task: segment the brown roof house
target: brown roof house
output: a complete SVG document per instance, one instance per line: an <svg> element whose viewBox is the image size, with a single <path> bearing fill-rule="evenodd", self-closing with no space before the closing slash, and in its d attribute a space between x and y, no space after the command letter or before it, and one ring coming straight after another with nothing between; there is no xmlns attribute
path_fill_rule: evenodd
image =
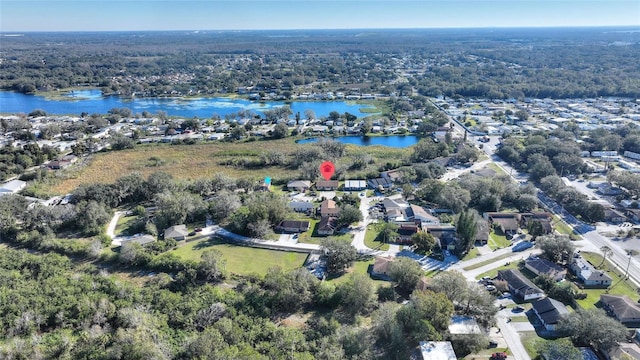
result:
<svg viewBox="0 0 640 360"><path fill-rule="evenodd" d="M332 235L334 234L336 229L337 219L336 217L328 216L323 216L320 221L317 225L317 233L320 235Z"/></svg>
<svg viewBox="0 0 640 360"><path fill-rule="evenodd" d="M527 278L517 269L498 270L498 278L507 282L511 293L515 296L519 297L525 301L538 299L544 296L544 292Z"/></svg>
<svg viewBox="0 0 640 360"><path fill-rule="evenodd" d="M523 213L520 215L521 219L521 225L527 228L531 222L535 221L539 222L542 226L543 234L548 234L552 233L554 229L553 226L553 218L551 213L545 212L532 212L528 213Z"/></svg>
<svg viewBox="0 0 640 360"><path fill-rule="evenodd" d="M330 216L337 216L339 213L339 209L335 201L327 199L323 201L320 205L319 212L321 216L321 217Z"/></svg>
<svg viewBox="0 0 640 360"><path fill-rule="evenodd" d="M390 264L394 261L394 257L376 257L376 258L370 273L371 277L375 279L380 279L390 281L389 272Z"/></svg>
<svg viewBox="0 0 640 360"><path fill-rule="evenodd" d="M600 298L600 302L605 310L611 315L627 327L640 327L640 305L625 295L622 296L605 294L601 294Z"/></svg>
<svg viewBox="0 0 640 360"><path fill-rule="evenodd" d="M307 231L310 227L310 221L286 220L282 220L278 226L276 226L276 231L294 233L299 233Z"/></svg>
<svg viewBox="0 0 640 360"><path fill-rule="evenodd" d="M487 244L490 235L489 226L487 221L483 219L482 219L477 222L476 240L478 243L482 245Z"/></svg>
<svg viewBox="0 0 640 360"><path fill-rule="evenodd" d="M485 213L485 217L489 222L493 226L497 226L508 238L516 234L519 229L520 214L516 213L500 213L495 212L491 213Z"/></svg>
<svg viewBox="0 0 640 360"><path fill-rule="evenodd" d="M188 234L188 229L187 231L186 225L182 224L180 225L175 225L168 228L164 231L164 239L173 239L179 241L181 240L185 240Z"/></svg>
<svg viewBox="0 0 640 360"><path fill-rule="evenodd" d="M315 183L316 190L321 191L332 191L337 189L339 185L339 184L338 180L320 180Z"/></svg>

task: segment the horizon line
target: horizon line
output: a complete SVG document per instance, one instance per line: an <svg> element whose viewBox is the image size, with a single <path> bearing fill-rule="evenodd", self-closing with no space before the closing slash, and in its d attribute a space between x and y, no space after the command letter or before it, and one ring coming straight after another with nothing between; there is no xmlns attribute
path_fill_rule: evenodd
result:
<svg viewBox="0 0 640 360"><path fill-rule="evenodd" d="M271 31L336 31L383 30L445 30L466 29L577 29L600 28L640 28L640 24L630 24L626 25L542 25L538 26L534 25L524 26L451 26L429 27L387 27L379 28L373 27L351 28L276 28L252 29L248 28L244 29L129 29L119 30L115 29L87 30L4 30L0 29L0 34L17 33L97 33L120 32L189 32L193 33L200 32L232 32Z"/></svg>

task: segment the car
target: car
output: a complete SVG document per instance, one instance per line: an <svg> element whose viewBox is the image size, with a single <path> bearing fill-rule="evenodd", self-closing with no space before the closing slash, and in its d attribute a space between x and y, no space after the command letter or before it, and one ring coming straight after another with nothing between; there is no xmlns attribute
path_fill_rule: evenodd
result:
<svg viewBox="0 0 640 360"><path fill-rule="evenodd" d="M506 299L506 298L510 298L511 297L511 293L509 292L504 292L501 294L501 298Z"/></svg>
<svg viewBox="0 0 640 360"><path fill-rule="evenodd" d="M298 238L298 234L294 234L292 237L293 239L297 239Z"/></svg>
<svg viewBox="0 0 640 360"><path fill-rule="evenodd" d="M203 229L201 228L195 228L194 231L197 232L202 232Z"/></svg>
<svg viewBox="0 0 640 360"><path fill-rule="evenodd" d="M194 231L190 232L189 231L188 236L193 236L197 233Z"/></svg>
<svg viewBox="0 0 640 360"><path fill-rule="evenodd" d="M444 250L444 256L448 256L447 257L451 255L450 251L448 250Z"/></svg>
<svg viewBox="0 0 640 360"><path fill-rule="evenodd" d="M363 197L366 195L364 193L360 193L359 196Z"/></svg>
<svg viewBox="0 0 640 360"><path fill-rule="evenodd" d="M512 251L514 252L518 252L523 251L532 247L533 247L533 243L529 241L520 241L513 246Z"/></svg>
<svg viewBox="0 0 640 360"><path fill-rule="evenodd" d="M490 360L506 360L507 358L507 354L504 352L496 352L498 353L493 353L490 358Z"/></svg>
<svg viewBox="0 0 640 360"><path fill-rule="evenodd" d="M486 290L491 291L495 291L496 289L497 288L493 285L486 285Z"/></svg>
<svg viewBox="0 0 640 360"><path fill-rule="evenodd" d="M489 343L489 348L494 348L498 346L498 342L494 341L496 340L491 340Z"/></svg>

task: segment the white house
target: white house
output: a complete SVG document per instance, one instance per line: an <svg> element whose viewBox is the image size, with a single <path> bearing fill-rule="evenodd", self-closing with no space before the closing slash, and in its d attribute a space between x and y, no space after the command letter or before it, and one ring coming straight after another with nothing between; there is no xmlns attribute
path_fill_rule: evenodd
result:
<svg viewBox="0 0 640 360"><path fill-rule="evenodd" d="M0 194L17 193L25 188L27 184L26 182L19 180L12 180L10 181L5 183L1 186L0 187Z"/></svg>

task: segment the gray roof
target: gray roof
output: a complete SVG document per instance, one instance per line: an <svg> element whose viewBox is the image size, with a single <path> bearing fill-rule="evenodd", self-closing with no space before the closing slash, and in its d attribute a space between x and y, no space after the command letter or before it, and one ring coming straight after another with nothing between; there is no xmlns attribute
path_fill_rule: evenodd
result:
<svg viewBox="0 0 640 360"><path fill-rule="evenodd" d="M558 323L559 320L569 314L569 312L564 304L556 300L547 297L532 303L533 308L544 323L550 325Z"/></svg>
<svg viewBox="0 0 640 360"><path fill-rule="evenodd" d="M155 242L156 240L154 236L146 234L142 235L140 235L131 237L123 240L122 243L123 244L127 242L133 242L137 243L141 245L144 245L148 243Z"/></svg>
<svg viewBox="0 0 640 360"><path fill-rule="evenodd" d="M186 225L182 224L183 225L175 225L168 228L164 231L164 235L165 239L170 238L180 237L184 237L188 235L188 232L186 228Z"/></svg>
<svg viewBox="0 0 640 360"><path fill-rule="evenodd" d="M5 183L1 186L0 187L0 191L3 192L11 192L15 193L17 192L26 186L26 182L19 180L12 180L10 181Z"/></svg>

